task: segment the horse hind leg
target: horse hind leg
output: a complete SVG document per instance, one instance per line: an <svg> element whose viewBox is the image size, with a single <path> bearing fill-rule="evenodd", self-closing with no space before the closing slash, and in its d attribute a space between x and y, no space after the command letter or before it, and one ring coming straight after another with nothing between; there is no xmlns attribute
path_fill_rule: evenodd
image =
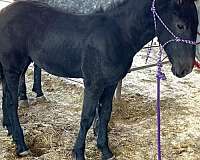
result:
<svg viewBox="0 0 200 160"><path fill-rule="evenodd" d="M93 133L95 137L98 137L99 121L99 113L101 112L101 108L102 104L99 104L96 110L96 114L93 122ZM109 125L108 124L108 133L111 129Z"/></svg>
<svg viewBox="0 0 200 160"><path fill-rule="evenodd" d="M31 62L30 60L27 60L24 66L22 73L20 77L20 80L18 89L19 105L21 107L27 107L30 105L28 104L27 91L25 78L25 74L27 70L27 69Z"/></svg>
<svg viewBox="0 0 200 160"><path fill-rule="evenodd" d="M19 101L19 106L22 107L27 107L30 105L28 103L27 92L25 78L25 72L21 75L20 80L18 93Z"/></svg>
<svg viewBox="0 0 200 160"><path fill-rule="evenodd" d="M96 138L98 134L99 124L99 111L101 107L101 106L99 103L96 109L96 112L95 117L93 123L93 127L92 125L93 129L93 133Z"/></svg>
<svg viewBox="0 0 200 160"><path fill-rule="evenodd" d="M34 66L34 82L32 90L33 91L36 93L36 97L39 98L45 98L43 97L44 95L42 90L41 79L41 68L39 68L35 63Z"/></svg>
<svg viewBox="0 0 200 160"><path fill-rule="evenodd" d="M100 102L99 102L101 105L100 109L98 110L99 112L99 120L98 124L100 129L96 130L98 131L97 138L97 145L98 149L102 152L102 160L110 160L114 158L114 157L108 145L108 123L110 119L112 110L112 103L113 97L117 84L115 85L110 86L106 88L105 88L103 93L100 99Z"/></svg>

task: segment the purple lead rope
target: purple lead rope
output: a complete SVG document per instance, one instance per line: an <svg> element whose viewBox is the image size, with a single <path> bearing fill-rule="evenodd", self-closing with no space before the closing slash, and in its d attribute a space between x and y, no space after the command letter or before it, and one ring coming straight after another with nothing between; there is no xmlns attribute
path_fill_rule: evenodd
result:
<svg viewBox="0 0 200 160"><path fill-rule="evenodd" d="M162 69L162 59L161 61L162 53L162 49L163 49L161 45L160 47L160 51L158 56L157 69L157 76L156 74L157 82L157 108L156 107L157 115L157 154L158 160L161 160L161 134L160 130L161 130L160 126L161 124L160 109L160 82L161 80L165 80L166 78L164 74L161 69Z"/></svg>
<svg viewBox="0 0 200 160"><path fill-rule="evenodd" d="M162 57L161 59L162 55L162 49L163 49L161 45L160 48L160 49L158 57L157 66L157 76L156 74L157 82L157 108L156 107L157 115L157 154L158 160L161 160L161 134L160 130L161 130L160 126L161 124L160 109L160 82L161 80L165 80L166 78L164 74L161 69L162 69L162 59L161 61Z"/></svg>
<svg viewBox="0 0 200 160"><path fill-rule="evenodd" d="M161 120L160 113L161 115L160 108L160 82L161 80L165 80L166 78L164 74L163 72L162 74L162 53L164 49L165 46L172 42L179 42L188 44L193 45L197 45L197 43L193 41L189 40L185 40L181 38L176 36L167 26L160 17L156 11L155 4L155 0L153 0L151 10L153 14L154 25L155 29L155 34L157 30L157 24L156 20L158 19L160 22L164 27L174 38L169 40L165 43L162 45L160 45L160 50L158 55L157 66L157 72L156 76L157 80L157 109L156 107L157 115L157 154L158 160L161 160L162 155L161 152L161 126ZM151 50L151 49L149 49L147 55L147 61L150 54Z"/></svg>
<svg viewBox="0 0 200 160"><path fill-rule="evenodd" d="M160 136L161 138L160 129L160 124L161 120L160 115L160 79L157 75L157 110L156 108L157 112L157 148L158 160L161 160L161 141Z"/></svg>

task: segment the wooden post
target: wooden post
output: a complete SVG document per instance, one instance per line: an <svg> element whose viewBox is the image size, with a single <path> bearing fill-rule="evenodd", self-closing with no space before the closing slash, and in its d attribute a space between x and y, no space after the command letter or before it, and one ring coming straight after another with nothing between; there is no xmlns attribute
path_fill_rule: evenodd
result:
<svg viewBox="0 0 200 160"><path fill-rule="evenodd" d="M121 99L121 91L122 85L122 81L121 79L118 83L115 93L115 99L118 101L122 100Z"/></svg>

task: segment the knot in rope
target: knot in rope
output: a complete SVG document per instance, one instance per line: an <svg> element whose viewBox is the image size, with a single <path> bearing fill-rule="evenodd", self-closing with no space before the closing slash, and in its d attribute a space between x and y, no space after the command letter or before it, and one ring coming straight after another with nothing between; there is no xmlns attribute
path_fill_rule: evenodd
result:
<svg viewBox="0 0 200 160"><path fill-rule="evenodd" d="M157 73L156 77L162 80L166 80L167 79L164 73L160 71L160 72Z"/></svg>
<svg viewBox="0 0 200 160"><path fill-rule="evenodd" d="M181 38L177 37L175 37L175 41L177 42L181 42L182 41Z"/></svg>

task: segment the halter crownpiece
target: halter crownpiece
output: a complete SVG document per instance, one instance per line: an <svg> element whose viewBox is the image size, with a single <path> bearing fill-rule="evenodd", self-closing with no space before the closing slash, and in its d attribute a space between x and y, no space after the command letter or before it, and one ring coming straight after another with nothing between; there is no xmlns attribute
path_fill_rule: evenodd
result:
<svg viewBox="0 0 200 160"><path fill-rule="evenodd" d="M176 41L174 42L180 42L193 45L197 45L197 43L195 41L183 39L175 35L163 21L160 17L156 10L155 5L155 1L157 0L153 0L152 3L151 10L153 14L154 23L155 27L155 32L157 29L157 23L156 19L158 19L164 27L174 38L175 39L172 39L167 42L162 46L165 47L165 45L166 45L170 42Z"/></svg>

